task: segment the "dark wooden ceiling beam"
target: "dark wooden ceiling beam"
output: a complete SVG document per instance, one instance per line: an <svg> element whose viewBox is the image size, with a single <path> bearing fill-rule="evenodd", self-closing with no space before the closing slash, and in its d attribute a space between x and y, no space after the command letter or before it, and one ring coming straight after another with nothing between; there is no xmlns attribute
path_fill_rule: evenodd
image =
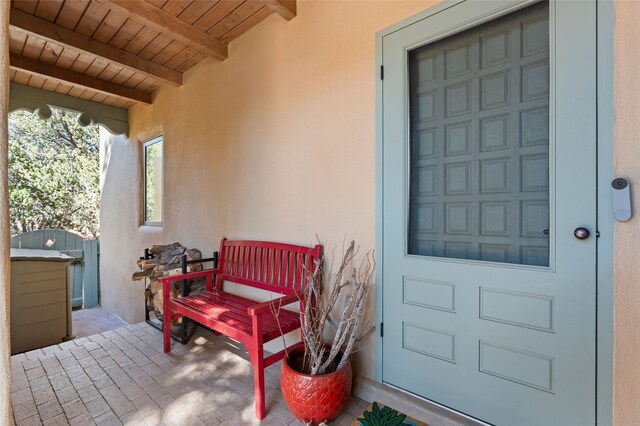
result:
<svg viewBox="0 0 640 426"><path fill-rule="evenodd" d="M175 39L191 47L201 51L220 60L225 60L228 56L228 45L161 9L143 0L95 0L115 12L140 23L167 36Z"/></svg>
<svg viewBox="0 0 640 426"><path fill-rule="evenodd" d="M278 14L282 17L287 20L291 20L296 16L297 12L297 7L296 0L265 0L266 5L269 9Z"/></svg>
<svg viewBox="0 0 640 426"><path fill-rule="evenodd" d="M65 47L92 55L101 57L136 72L144 72L172 85L179 86L183 83L182 73L140 57L120 49L70 30L51 22L12 8L10 14L10 29L20 31Z"/></svg>
<svg viewBox="0 0 640 426"><path fill-rule="evenodd" d="M129 99L137 102L141 102L149 104L152 102L152 94L150 93L126 87L93 77L68 69L57 66L53 64L46 63L14 53L10 53L10 68L21 70L46 78L69 83L109 95L113 95Z"/></svg>

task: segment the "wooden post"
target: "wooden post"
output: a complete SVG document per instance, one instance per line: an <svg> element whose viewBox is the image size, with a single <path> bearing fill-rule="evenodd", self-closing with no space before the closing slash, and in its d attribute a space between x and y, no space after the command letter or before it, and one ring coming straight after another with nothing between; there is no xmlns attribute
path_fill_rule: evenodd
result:
<svg viewBox="0 0 640 426"><path fill-rule="evenodd" d="M84 252L84 256L83 260L84 264L83 277L82 281L83 285L83 302L84 308L91 308L97 306L99 303L99 240L85 240L83 244Z"/></svg>
<svg viewBox="0 0 640 426"><path fill-rule="evenodd" d="M9 91L9 23L10 1L0 2L0 424L12 424L10 396L11 392L10 383L11 383L9 306L10 296L10 235L8 199L8 113Z"/></svg>

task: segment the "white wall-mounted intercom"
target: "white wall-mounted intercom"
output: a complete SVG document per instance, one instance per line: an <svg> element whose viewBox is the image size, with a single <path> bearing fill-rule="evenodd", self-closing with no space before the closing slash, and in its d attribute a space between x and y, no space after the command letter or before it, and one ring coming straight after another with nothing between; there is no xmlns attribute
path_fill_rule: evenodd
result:
<svg viewBox="0 0 640 426"><path fill-rule="evenodd" d="M630 193L630 183L627 179L621 178L617 178L612 181L612 202L614 218L618 221L623 222L630 220L632 216Z"/></svg>

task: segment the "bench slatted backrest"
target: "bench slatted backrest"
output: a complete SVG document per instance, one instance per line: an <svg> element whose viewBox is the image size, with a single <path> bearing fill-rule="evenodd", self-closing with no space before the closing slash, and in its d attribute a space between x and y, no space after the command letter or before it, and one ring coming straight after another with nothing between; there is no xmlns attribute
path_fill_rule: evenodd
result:
<svg viewBox="0 0 640 426"><path fill-rule="evenodd" d="M225 238L221 240L219 269L223 272L217 276L216 283L217 288L221 290L223 281L228 281L286 295L302 291L307 277L316 268L316 260L322 256L322 245L311 247L272 242L241 240L229 240Z"/></svg>

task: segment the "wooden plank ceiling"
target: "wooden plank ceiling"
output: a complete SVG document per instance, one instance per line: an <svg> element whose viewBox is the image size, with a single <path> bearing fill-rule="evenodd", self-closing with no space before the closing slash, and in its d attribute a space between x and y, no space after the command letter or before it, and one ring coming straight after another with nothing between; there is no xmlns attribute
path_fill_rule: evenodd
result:
<svg viewBox="0 0 640 426"><path fill-rule="evenodd" d="M296 0L11 0L10 33L11 81L122 108L128 108L138 102L150 103L152 93L165 83L180 87L183 80L183 73L209 56L223 61L228 55L227 45L274 12L289 20L296 16Z"/></svg>

